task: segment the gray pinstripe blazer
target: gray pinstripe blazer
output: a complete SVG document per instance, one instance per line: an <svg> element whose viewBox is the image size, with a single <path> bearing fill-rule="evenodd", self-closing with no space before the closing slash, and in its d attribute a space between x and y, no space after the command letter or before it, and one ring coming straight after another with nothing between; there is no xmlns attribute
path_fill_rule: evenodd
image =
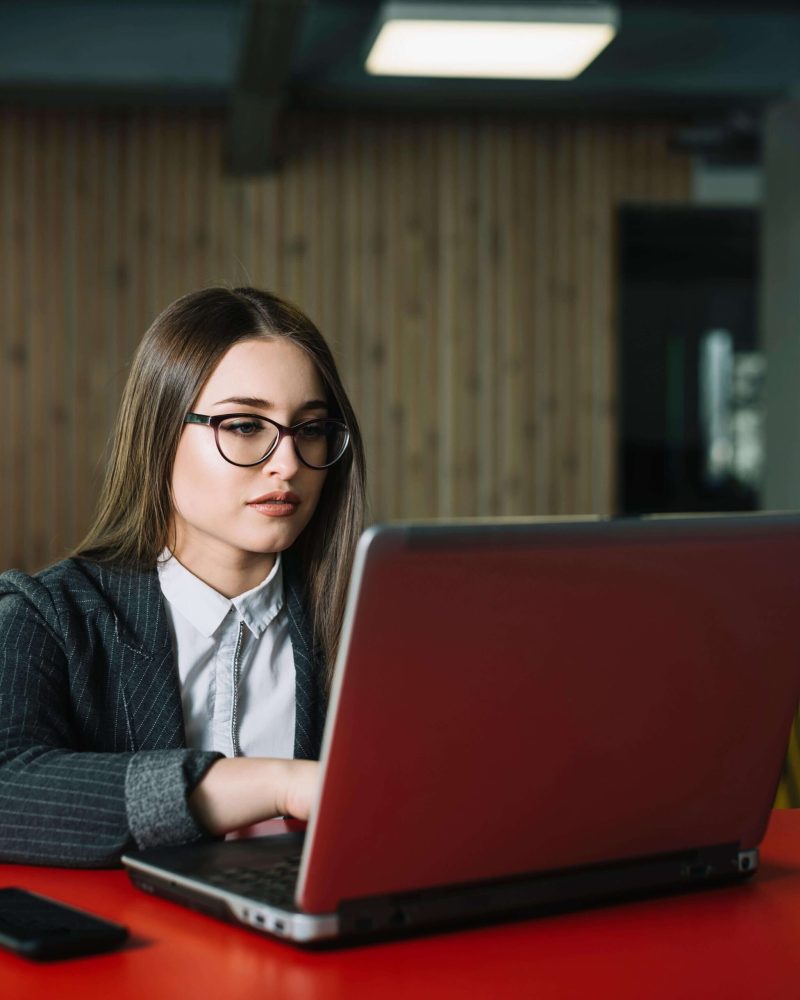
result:
<svg viewBox="0 0 800 1000"><path fill-rule="evenodd" d="M0 861L59 865L105 866L117 863L122 850L189 841L204 836L187 806L188 795L219 754L186 749L178 678L156 571L134 572L70 558L32 577L13 570L0 575ZM297 573L290 558L285 560L285 587L296 673L295 757L317 758L325 710L322 668L312 648Z"/></svg>

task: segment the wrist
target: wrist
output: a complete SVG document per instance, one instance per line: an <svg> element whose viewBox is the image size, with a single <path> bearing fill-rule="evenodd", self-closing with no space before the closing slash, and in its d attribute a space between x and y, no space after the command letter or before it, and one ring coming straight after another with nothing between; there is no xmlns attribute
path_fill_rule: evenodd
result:
<svg viewBox="0 0 800 1000"><path fill-rule="evenodd" d="M211 833L218 834L283 814L287 800L288 778L286 772L286 762L274 759L237 757L220 759L210 767L189 798L189 805L197 820Z"/></svg>
<svg viewBox="0 0 800 1000"><path fill-rule="evenodd" d="M266 776L274 797L274 807L276 815L285 817L289 812L289 803L291 784L291 761L275 758L264 762L269 765L270 773Z"/></svg>

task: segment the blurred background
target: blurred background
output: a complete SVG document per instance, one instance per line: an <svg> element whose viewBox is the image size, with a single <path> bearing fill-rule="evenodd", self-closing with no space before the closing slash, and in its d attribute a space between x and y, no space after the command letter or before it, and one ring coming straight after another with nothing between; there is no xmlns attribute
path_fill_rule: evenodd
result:
<svg viewBox="0 0 800 1000"><path fill-rule="evenodd" d="M800 5L793 1L619 0L617 38L574 80L480 80L368 75L363 65L382 4L349 0L55 0L0 3L0 326L2 330L0 494L0 564L33 571L79 542L91 515L116 406L132 352L155 315L177 296L208 284L263 286L295 301L312 316L333 346L365 431L371 477L371 518L565 514L800 507L800 58Z"/></svg>

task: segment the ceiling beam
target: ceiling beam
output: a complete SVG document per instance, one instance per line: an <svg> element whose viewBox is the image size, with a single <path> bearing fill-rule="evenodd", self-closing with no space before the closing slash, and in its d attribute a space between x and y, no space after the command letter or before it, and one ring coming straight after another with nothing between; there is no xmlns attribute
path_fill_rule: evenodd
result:
<svg viewBox="0 0 800 1000"><path fill-rule="evenodd" d="M304 13L309 0L249 0L243 31L241 56L236 80L231 99L225 155L227 171L240 175L265 173L276 168L282 158L277 126L281 111L285 104L291 64Z"/></svg>

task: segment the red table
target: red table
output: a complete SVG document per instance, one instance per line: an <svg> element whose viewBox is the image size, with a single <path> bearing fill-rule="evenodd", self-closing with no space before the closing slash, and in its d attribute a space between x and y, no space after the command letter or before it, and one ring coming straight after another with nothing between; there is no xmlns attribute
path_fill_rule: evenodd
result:
<svg viewBox="0 0 800 1000"><path fill-rule="evenodd" d="M582 996L635 1000L741 998L763 1000L800 997L800 810L775 810L762 850L762 869L752 882L742 886L623 904L416 939L322 952L306 952L206 917L134 889L122 871L87 871L0 865L0 884L31 888L127 924L133 934L132 944L117 953L39 965L0 951L0 997L9 1000L81 998L170 1000L324 998L413 998L562 998Z"/></svg>

